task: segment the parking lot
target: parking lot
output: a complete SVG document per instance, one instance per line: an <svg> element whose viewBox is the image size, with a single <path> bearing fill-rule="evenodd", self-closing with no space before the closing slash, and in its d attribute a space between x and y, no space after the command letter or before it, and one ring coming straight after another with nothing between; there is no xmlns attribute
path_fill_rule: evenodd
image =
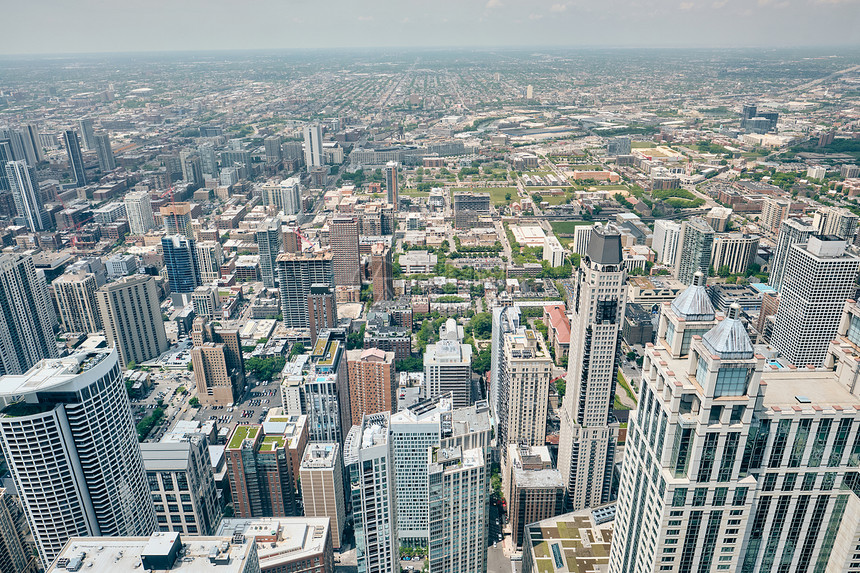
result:
<svg viewBox="0 0 860 573"><path fill-rule="evenodd" d="M271 408L282 406L280 387L275 381L267 382L258 382L249 375L247 380L249 388L242 400L231 407L225 406L201 406L193 418L199 421L216 420L220 428L227 426L232 430L237 424L259 424L264 420L265 416Z"/></svg>

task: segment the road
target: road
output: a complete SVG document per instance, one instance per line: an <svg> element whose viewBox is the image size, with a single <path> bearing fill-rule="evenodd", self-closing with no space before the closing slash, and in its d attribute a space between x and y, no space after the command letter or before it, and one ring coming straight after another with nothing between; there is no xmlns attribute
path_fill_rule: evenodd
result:
<svg viewBox="0 0 860 573"><path fill-rule="evenodd" d="M491 547L488 549L487 562L487 569L488 573L517 573L513 566L513 562L504 554L503 548L500 545L496 547Z"/></svg>

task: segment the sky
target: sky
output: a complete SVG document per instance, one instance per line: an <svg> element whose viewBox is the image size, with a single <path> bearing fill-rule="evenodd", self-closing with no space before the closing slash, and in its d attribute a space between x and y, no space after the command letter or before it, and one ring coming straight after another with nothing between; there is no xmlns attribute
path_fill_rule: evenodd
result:
<svg viewBox="0 0 860 573"><path fill-rule="evenodd" d="M667 47L860 46L860 0L170 0L0 0L0 13L5 21L0 36L0 54L72 53L207 50L379 47L570 46Z"/></svg>

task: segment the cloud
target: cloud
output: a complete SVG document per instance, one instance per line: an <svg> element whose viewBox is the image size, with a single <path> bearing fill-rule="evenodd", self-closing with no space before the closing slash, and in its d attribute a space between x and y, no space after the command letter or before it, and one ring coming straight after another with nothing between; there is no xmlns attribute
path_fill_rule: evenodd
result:
<svg viewBox="0 0 860 573"><path fill-rule="evenodd" d="M534 13L530 14L528 18L531 20L539 20L543 18L544 16L541 14Z"/></svg>
<svg viewBox="0 0 860 573"><path fill-rule="evenodd" d="M567 4L556 3L551 6L550 11L553 12L558 13L565 12L567 9Z"/></svg>
<svg viewBox="0 0 860 573"><path fill-rule="evenodd" d="M500 0L488 0L486 4L485 8L488 9L499 7L503 4Z"/></svg>
<svg viewBox="0 0 860 573"><path fill-rule="evenodd" d="M694 8L695 4L692 2L681 2L679 5L679 9L683 11L688 11Z"/></svg>
<svg viewBox="0 0 860 573"><path fill-rule="evenodd" d="M363 22L367 22L375 20L373 16L369 16L361 15L363 16L358 16L358 20Z"/></svg>
<svg viewBox="0 0 860 573"><path fill-rule="evenodd" d="M814 3L819 4L827 4L834 5L851 4L856 3L860 0L815 0Z"/></svg>
<svg viewBox="0 0 860 573"><path fill-rule="evenodd" d="M727 4L727 0L718 0L714 2L713 1L712 7L715 9L719 9L725 7Z"/></svg>

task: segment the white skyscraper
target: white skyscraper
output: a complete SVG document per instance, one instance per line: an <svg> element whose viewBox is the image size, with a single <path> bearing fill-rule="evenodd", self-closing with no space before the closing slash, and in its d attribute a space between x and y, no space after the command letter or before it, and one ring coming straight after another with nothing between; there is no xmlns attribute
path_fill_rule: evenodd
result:
<svg viewBox="0 0 860 573"><path fill-rule="evenodd" d="M592 225L577 225L574 230L574 239L572 247L573 252L583 256L586 254L593 227Z"/></svg>
<svg viewBox="0 0 860 573"><path fill-rule="evenodd" d="M509 444L523 444L541 446L546 442L546 426L549 385L552 378L553 361L541 333L524 327L519 327L516 331L503 334L500 369L499 399L501 406L498 418L498 444L503 453Z"/></svg>
<svg viewBox="0 0 860 573"><path fill-rule="evenodd" d="M279 219L270 218L261 222L255 233L256 242L258 247L261 274L264 287L273 289L276 285L277 273L277 267L276 260L281 248L281 224Z"/></svg>
<svg viewBox="0 0 860 573"><path fill-rule="evenodd" d="M449 319L440 328L439 343L428 345L423 360L425 377L424 398L432 399L452 393L455 407L465 407L471 404L471 367L472 345L462 343L462 335L455 319Z"/></svg>
<svg viewBox="0 0 860 573"><path fill-rule="evenodd" d="M575 510L596 506L609 501L618 425L611 413L615 393L620 331L624 316L626 296L626 272L623 265L620 233L613 227L596 225L593 230L587 252L577 272L575 293L570 305L573 312L567 389L560 415L561 422L558 465L567 488L567 505Z"/></svg>
<svg viewBox="0 0 860 573"><path fill-rule="evenodd" d="M42 361L25 373L0 377L0 400L9 405L0 412L0 443L18 492L22 499L42 562L47 567L59 553L68 539L75 536L131 536L152 534L157 525L127 394L115 349L101 349L76 353L64 358Z"/></svg>
<svg viewBox="0 0 860 573"><path fill-rule="evenodd" d="M681 224L673 221L665 220L657 220L654 224L654 230L652 248L656 253L658 263L673 267L675 266L678 244L681 234Z"/></svg>
<svg viewBox="0 0 860 573"><path fill-rule="evenodd" d="M305 161L308 171L312 167L319 167L325 164L323 153L322 142L322 128L320 124L310 124L303 127Z"/></svg>
<svg viewBox="0 0 860 573"><path fill-rule="evenodd" d="M502 410L507 410L507 405L501 406L500 401L507 391L500 388L503 380L501 373L501 365L505 335L515 331L519 328L520 320L520 311L518 307L513 306L497 306L492 309L491 357L490 374L489 403L495 419L499 422Z"/></svg>
<svg viewBox="0 0 860 573"><path fill-rule="evenodd" d="M714 237L714 231L704 219L696 217L682 223L681 231L675 263L675 277L684 284L691 284L694 274L699 271L707 275L709 269Z"/></svg>
<svg viewBox="0 0 860 573"><path fill-rule="evenodd" d="M774 287L777 291L781 290L786 265L791 247L795 244L804 244L808 242L808 238L814 231L814 227L799 219L786 219L780 224L779 233L770 266L769 284Z"/></svg>
<svg viewBox="0 0 860 573"><path fill-rule="evenodd" d="M739 318L740 308L733 304L724 320L715 321L702 287L694 284L663 310L655 344L646 346L639 406L630 416L609 565L609 573L705 572L852 571L860 532L860 500L857 496L860 437L860 415L854 406L860 398L853 380L858 376L857 330L849 327L857 315L856 305L848 305L841 338L831 345L824 368L791 368L782 360L769 360L756 352ZM708 328L707 333L687 336L692 321L696 332Z"/></svg>
<svg viewBox="0 0 860 573"><path fill-rule="evenodd" d="M131 234L136 235L141 235L155 228L155 224L149 192L144 191L131 192L126 195L124 201Z"/></svg>
<svg viewBox="0 0 860 573"><path fill-rule="evenodd" d="M202 241L195 244L200 272L201 282L205 284L211 283L220 279L220 267L224 260L222 246L218 241Z"/></svg>
<svg viewBox="0 0 860 573"><path fill-rule="evenodd" d="M820 366L825 356L827 346L836 333L844 302L855 292L855 282L860 264L860 259L846 253L846 241L830 236L811 235L806 245L796 244L791 247L786 264L771 343L787 361L799 367Z"/></svg>
<svg viewBox="0 0 860 573"><path fill-rule="evenodd" d="M460 445L446 448L431 448L428 454L429 512L429 527L428 560L430 573L482 573L487 571L487 539L488 503L487 470L486 461L482 450L478 448L464 450Z"/></svg>
<svg viewBox="0 0 860 573"><path fill-rule="evenodd" d="M813 216L813 224L817 234L835 236L850 242L852 241L857 229L859 216L847 209L838 207L825 206L819 208Z"/></svg>
<svg viewBox="0 0 860 573"><path fill-rule="evenodd" d="M13 254L2 254L0 258L0 309L4 309L0 314L0 374L22 374L43 358L54 358L58 356L52 325L54 321L53 309L44 280L37 275L33 259L29 256Z"/></svg>
<svg viewBox="0 0 860 573"><path fill-rule="evenodd" d="M391 453L389 417L388 412L364 416L362 424L351 428L344 442L344 465L348 472L350 488L349 495L354 521L355 539L358 568L358 573L400 573L399 546L396 529L393 461Z"/></svg>
<svg viewBox="0 0 860 573"><path fill-rule="evenodd" d="M79 129L81 133L81 139L85 150L90 151L96 148L94 128L93 120L90 118L83 118L78 121Z"/></svg>
<svg viewBox="0 0 860 573"><path fill-rule="evenodd" d="M50 218L44 207L35 168L27 165L26 161L10 161L5 164L6 177L11 190L18 216L17 220L22 224L27 226L31 232L41 232L51 228Z"/></svg>
<svg viewBox="0 0 860 573"><path fill-rule="evenodd" d="M281 198L281 208L286 215L294 215L299 213L302 207L301 203L300 180L296 177L291 177L280 182Z"/></svg>

